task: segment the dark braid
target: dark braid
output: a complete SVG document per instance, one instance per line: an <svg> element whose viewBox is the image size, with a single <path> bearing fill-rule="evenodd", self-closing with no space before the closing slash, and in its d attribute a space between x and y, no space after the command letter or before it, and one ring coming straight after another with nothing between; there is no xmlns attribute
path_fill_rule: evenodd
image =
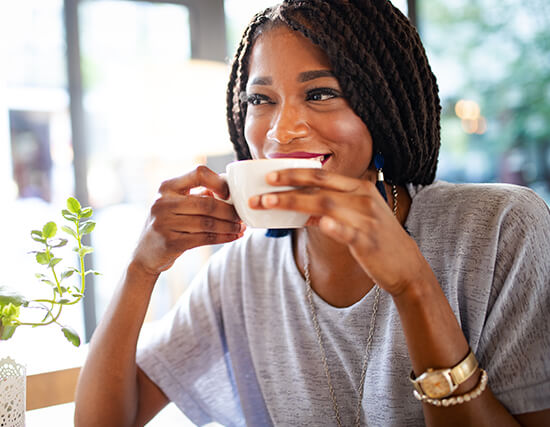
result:
<svg viewBox="0 0 550 427"><path fill-rule="evenodd" d="M250 53L254 42L259 34L279 25L285 25L303 35L323 50L328 57L345 97L354 111L364 122L372 135L375 152L381 152L386 160L384 170L386 181L397 184L429 184L434 180L440 143L440 105L437 84L418 34L407 18L387 0L285 0L280 6L267 9L254 17L244 34L235 56L227 92L227 114L230 134L238 159L250 158L250 153L244 135L244 127L247 105L241 97L246 88Z"/></svg>
<svg viewBox="0 0 550 427"><path fill-rule="evenodd" d="M351 54L338 47L345 43L325 38L320 40L307 29L302 26L291 23L290 25L296 30L301 32L318 45L328 54L329 58L336 58L333 68L337 77L344 76L344 79L339 78L344 94L357 114L366 122L373 137L373 141L378 141L364 117L372 117L379 126L378 132L386 136L385 144L389 146L397 146L400 142L394 138L397 134L405 134L397 107L394 101L394 96L390 90L377 61L368 51L364 51L365 56L356 61L350 58ZM387 160L384 168L386 177L391 180L392 175L393 163L399 164L398 152L387 153L374 142L374 150L382 152ZM387 108L393 112L389 115L381 109L381 104L377 102L363 103L367 99L384 99L389 104ZM338 37L340 32L341 21L332 23L329 21L328 25L334 24L334 37ZM364 69L360 64L372 64L373 70ZM316 22L309 15L309 22ZM398 128L398 132L391 130Z"/></svg>
<svg viewBox="0 0 550 427"><path fill-rule="evenodd" d="M256 28L268 20L266 16L272 9L267 9L262 13L256 14L246 30L237 49L231 70L226 97L226 103L228 126L231 140L233 143L237 158L238 160L250 159L251 157L244 135L244 126L247 104L241 101L241 94L245 89L248 78L248 62L252 43L251 41L255 34Z"/></svg>

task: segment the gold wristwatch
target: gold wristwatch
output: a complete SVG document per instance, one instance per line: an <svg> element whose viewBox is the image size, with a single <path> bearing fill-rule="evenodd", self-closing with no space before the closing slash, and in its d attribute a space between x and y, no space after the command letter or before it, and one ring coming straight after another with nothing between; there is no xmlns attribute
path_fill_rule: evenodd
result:
<svg viewBox="0 0 550 427"><path fill-rule="evenodd" d="M454 367L445 369L429 369L418 377L415 377L414 372L411 371L410 379L416 390L419 394L428 396L429 398L440 399L450 395L464 382L474 374L478 366L478 362L471 349L466 357Z"/></svg>

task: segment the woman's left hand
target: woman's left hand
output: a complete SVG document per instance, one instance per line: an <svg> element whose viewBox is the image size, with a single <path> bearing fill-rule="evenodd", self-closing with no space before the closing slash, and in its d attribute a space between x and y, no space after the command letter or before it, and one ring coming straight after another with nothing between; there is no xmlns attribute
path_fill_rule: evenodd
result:
<svg viewBox="0 0 550 427"><path fill-rule="evenodd" d="M433 275L430 268L413 239L407 233L395 217L373 182L344 176L320 169L286 169L266 175L266 180L270 185L300 187L299 189L253 197L249 201L250 207L258 209L278 209L298 211L312 215L308 225L318 225L321 231L332 238L348 246L351 253L373 281L394 296L401 294L409 285Z"/></svg>

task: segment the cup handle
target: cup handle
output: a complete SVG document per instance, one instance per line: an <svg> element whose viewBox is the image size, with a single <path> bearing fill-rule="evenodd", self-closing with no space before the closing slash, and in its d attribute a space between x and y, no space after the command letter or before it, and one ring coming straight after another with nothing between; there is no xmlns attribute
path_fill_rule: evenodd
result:
<svg viewBox="0 0 550 427"><path fill-rule="evenodd" d="M233 205L234 204L231 197L231 194L228 195L230 196L226 199L224 199L220 197L214 192L213 191L214 198L218 200L222 201L231 205ZM227 184L227 173L220 173L219 175Z"/></svg>

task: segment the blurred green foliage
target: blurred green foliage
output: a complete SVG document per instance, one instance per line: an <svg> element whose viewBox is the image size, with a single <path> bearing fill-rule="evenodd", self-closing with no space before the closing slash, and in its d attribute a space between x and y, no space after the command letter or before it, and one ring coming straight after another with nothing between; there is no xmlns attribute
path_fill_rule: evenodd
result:
<svg viewBox="0 0 550 427"><path fill-rule="evenodd" d="M524 185L541 184L548 190L550 185L550 2L542 0L425 0L419 2L419 29L441 87L446 89L442 91L442 151L447 150L454 156L473 151L482 151L492 163L488 169L486 179L494 181L510 181ZM482 134L469 134L456 128L460 122L453 109L459 99L473 99L481 106L481 114L487 119L487 131ZM517 169L515 175L507 174L503 168L507 157L515 159L513 169Z"/></svg>

